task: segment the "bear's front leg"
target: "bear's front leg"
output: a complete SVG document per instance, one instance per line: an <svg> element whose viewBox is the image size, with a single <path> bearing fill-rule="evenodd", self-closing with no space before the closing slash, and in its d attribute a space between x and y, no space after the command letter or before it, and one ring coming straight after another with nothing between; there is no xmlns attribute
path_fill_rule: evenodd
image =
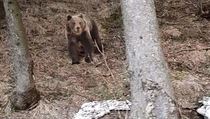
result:
<svg viewBox="0 0 210 119"><path fill-rule="evenodd" d="M72 65L75 64L80 64L79 58L79 54L78 49L79 49L77 39L76 38L72 38L68 40L68 46L69 54L72 60Z"/></svg>
<svg viewBox="0 0 210 119"><path fill-rule="evenodd" d="M85 60L87 63L91 63L89 62L93 61L92 55L93 51L93 41L91 36L89 32L84 32L84 34L82 34L81 42L84 47L85 53Z"/></svg>

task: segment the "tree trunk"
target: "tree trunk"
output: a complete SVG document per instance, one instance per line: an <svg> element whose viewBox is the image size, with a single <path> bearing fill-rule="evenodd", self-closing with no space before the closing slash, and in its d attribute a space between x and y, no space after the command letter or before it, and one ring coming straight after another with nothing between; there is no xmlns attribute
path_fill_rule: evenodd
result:
<svg viewBox="0 0 210 119"><path fill-rule="evenodd" d="M171 88L169 72L163 54L161 50L156 16L154 2L153 0L122 0L122 9L125 31L126 46L126 50L128 62L128 69L131 82L130 84L131 88L131 96L132 104L130 116L130 119L178 119L178 114L176 109L175 104L172 87Z"/></svg>
<svg viewBox="0 0 210 119"><path fill-rule="evenodd" d="M0 20L4 18L5 17L5 13L4 9L3 2L4 1L0 0Z"/></svg>
<svg viewBox="0 0 210 119"><path fill-rule="evenodd" d="M40 98L40 94L38 92L35 87L35 84L33 80L33 63L30 55L28 49L26 36L21 17L20 9L16 0L4 0L4 6L6 13L7 20L10 33L10 43L12 51L13 71L14 71L16 86L10 100L13 108L17 110L24 110L29 108L38 102Z"/></svg>

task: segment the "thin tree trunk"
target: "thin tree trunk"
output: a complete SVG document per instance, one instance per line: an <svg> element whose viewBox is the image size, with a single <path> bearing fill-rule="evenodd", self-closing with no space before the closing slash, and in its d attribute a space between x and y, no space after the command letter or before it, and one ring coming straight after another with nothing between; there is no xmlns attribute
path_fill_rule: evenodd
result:
<svg viewBox="0 0 210 119"><path fill-rule="evenodd" d="M5 17L5 13L3 4L3 0L0 0L0 20L4 18Z"/></svg>
<svg viewBox="0 0 210 119"><path fill-rule="evenodd" d="M131 96L132 104L130 116L130 119L178 119L177 112L175 105L173 93L172 88L170 82L170 78L169 73L160 45L160 41L158 31L158 27L156 17L154 2L153 0L122 0L122 10L125 30L126 48L128 63L129 67L128 68L129 73L131 82Z"/></svg>
<svg viewBox="0 0 210 119"><path fill-rule="evenodd" d="M38 102L40 98L40 96L38 92L35 87L35 84L33 80L33 65L31 57L28 50L28 45L25 32L22 21L21 16L20 10L18 4L16 0L4 0L4 6L5 10L10 33L10 43L13 55L12 57L13 65L13 69L15 77L16 86L13 93L11 97L11 103L14 109L19 110L23 110L28 108L32 106Z"/></svg>

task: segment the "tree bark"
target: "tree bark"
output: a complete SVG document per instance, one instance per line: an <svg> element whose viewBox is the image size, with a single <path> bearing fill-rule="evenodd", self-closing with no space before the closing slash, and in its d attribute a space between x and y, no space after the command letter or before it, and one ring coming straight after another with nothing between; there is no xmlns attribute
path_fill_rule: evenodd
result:
<svg viewBox="0 0 210 119"><path fill-rule="evenodd" d="M26 36L21 17L20 9L16 0L4 0L4 6L6 14L7 20L8 25L10 33L10 43L12 51L12 58L13 68L16 86L10 99L13 108L17 110L24 110L29 108L38 102L40 98L40 95L36 89L35 84L33 80L33 63L30 55L28 49L28 45Z"/></svg>
<svg viewBox="0 0 210 119"><path fill-rule="evenodd" d="M153 0L122 0L122 9L124 24L124 28L126 43L126 49L128 64L129 77L131 81L130 85L131 87L131 96L132 104L131 108L130 119L178 119L178 115L175 104L172 87L171 88L169 72L163 54L161 50L156 16L154 2Z"/></svg>
<svg viewBox="0 0 210 119"><path fill-rule="evenodd" d="M0 0L0 20L4 18L5 18L5 13L4 9L3 2L4 1Z"/></svg>

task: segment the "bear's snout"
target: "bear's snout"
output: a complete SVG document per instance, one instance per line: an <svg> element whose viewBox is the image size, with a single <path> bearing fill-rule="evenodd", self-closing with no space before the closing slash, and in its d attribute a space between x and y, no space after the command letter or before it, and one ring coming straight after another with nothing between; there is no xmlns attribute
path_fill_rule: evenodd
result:
<svg viewBox="0 0 210 119"><path fill-rule="evenodd" d="M79 28L81 27L76 27L77 30L81 29Z"/></svg>
<svg viewBox="0 0 210 119"><path fill-rule="evenodd" d="M79 26L77 27L75 27L75 32L79 33L81 29Z"/></svg>

